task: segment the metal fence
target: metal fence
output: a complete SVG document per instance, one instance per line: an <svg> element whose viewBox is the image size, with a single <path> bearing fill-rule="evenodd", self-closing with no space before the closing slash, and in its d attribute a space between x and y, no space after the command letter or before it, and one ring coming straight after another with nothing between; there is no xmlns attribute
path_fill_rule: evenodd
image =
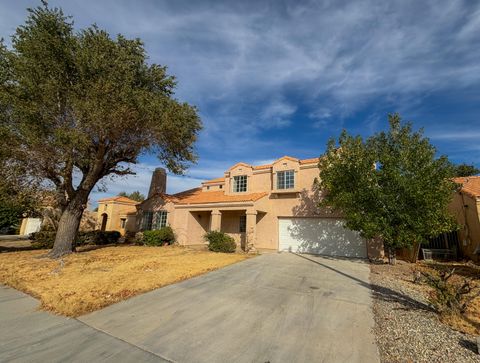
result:
<svg viewBox="0 0 480 363"><path fill-rule="evenodd" d="M457 231L451 231L429 239L428 243L422 245L422 249L426 249L434 251L448 250L449 252L447 255L455 258L462 257L458 255L460 251L459 246L460 246L459 241L459 236Z"/></svg>

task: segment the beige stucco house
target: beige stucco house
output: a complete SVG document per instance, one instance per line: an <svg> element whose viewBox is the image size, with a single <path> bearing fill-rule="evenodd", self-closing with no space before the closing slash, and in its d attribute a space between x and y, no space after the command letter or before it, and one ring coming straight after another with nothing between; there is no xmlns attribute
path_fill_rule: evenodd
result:
<svg viewBox="0 0 480 363"><path fill-rule="evenodd" d="M463 257L469 258L476 262L480 262L480 176L471 176L467 177L455 178L455 182L461 184L461 188L454 196L449 208L454 215L460 226L459 235L460 245L460 249Z"/></svg>
<svg viewBox="0 0 480 363"><path fill-rule="evenodd" d="M130 231L130 232L134 232L136 228L136 205L140 203L138 202L123 196L114 196L116 197L104 198L99 200L97 215L97 225L95 229L105 231L118 231L123 235Z"/></svg>
<svg viewBox="0 0 480 363"><path fill-rule="evenodd" d="M317 187L319 174L318 158L300 160L289 156L284 156L271 164L256 166L243 163L237 163L224 172L223 177L207 181L197 188L171 195L165 194L166 184L165 171L160 168L155 170L148 198L137 206L136 230L157 229L169 224L173 229L181 246L205 247L204 234L212 229L225 232L232 236L237 243L238 248L247 251L281 251L285 250L339 256L366 258L378 258L383 256L383 247L381 243L363 240L357 233L343 227L343 221L340 216L317 206L323 194Z"/></svg>

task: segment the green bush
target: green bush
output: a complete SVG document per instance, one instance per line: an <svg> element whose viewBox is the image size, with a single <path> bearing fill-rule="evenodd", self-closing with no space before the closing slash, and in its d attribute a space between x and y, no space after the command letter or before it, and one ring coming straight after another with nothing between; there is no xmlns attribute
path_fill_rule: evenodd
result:
<svg viewBox="0 0 480 363"><path fill-rule="evenodd" d="M209 242L208 248L212 251L217 252L232 253L236 251L236 243L232 237L222 232L216 231L212 231L205 234L204 237L207 242Z"/></svg>
<svg viewBox="0 0 480 363"><path fill-rule="evenodd" d="M142 241L143 244L149 246L161 246L166 244L170 245L175 242L175 237L172 229L169 225L158 230L154 230L144 231Z"/></svg>
<svg viewBox="0 0 480 363"><path fill-rule="evenodd" d="M40 231L38 232L32 233L29 238L32 240L31 244L33 248L44 249L49 249L53 248L53 245L55 240L56 232L54 231Z"/></svg>
<svg viewBox="0 0 480 363"><path fill-rule="evenodd" d="M88 245L102 245L113 244L117 243L121 236L120 232L116 231L91 231L87 232L79 232L77 236L76 244L77 246ZM32 241L32 247L40 249L52 249L55 240L56 232L54 231L39 231L41 232L32 233L30 237Z"/></svg>
<svg viewBox="0 0 480 363"><path fill-rule="evenodd" d="M78 245L99 245L116 244L121 236L120 232L116 231L103 231L95 230L97 231L79 232L76 243Z"/></svg>

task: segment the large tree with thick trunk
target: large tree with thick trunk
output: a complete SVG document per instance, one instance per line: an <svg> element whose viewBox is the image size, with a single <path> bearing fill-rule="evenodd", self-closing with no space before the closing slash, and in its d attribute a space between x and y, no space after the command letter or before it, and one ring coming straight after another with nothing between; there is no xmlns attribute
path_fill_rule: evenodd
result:
<svg viewBox="0 0 480 363"><path fill-rule="evenodd" d="M91 191L103 177L132 174L130 166L137 162L139 155L156 154L162 163L174 173L182 173L196 157L193 147L202 124L195 108L174 98L175 78L166 74L166 67L148 63L143 43L138 39L131 40L119 35L112 39L108 33L95 26L75 32L71 19L63 14L61 9L48 7L45 2L42 6L30 10L25 25L18 26L9 48L2 43L0 49L0 133L4 136L2 148L8 151L2 160L4 164L21 166L30 181L53 186L61 214L55 244L49 256L58 257L73 251L80 220Z"/></svg>

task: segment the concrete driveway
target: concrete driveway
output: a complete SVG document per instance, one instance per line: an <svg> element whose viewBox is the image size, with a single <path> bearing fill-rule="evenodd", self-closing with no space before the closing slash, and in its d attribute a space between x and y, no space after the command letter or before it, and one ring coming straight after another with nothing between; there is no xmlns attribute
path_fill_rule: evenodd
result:
<svg viewBox="0 0 480 363"><path fill-rule="evenodd" d="M369 266L362 262L283 253L263 255L190 280L153 291L84 316L78 319L94 328L167 360L179 362L378 362L379 358L372 333L373 321L369 283Z"/></svg>

